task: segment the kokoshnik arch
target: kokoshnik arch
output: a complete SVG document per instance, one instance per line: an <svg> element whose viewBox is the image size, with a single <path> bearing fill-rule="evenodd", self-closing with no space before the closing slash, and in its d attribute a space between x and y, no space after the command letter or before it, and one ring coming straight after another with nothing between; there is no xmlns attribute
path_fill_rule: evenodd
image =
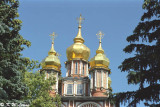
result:
<svg viewBox="0 0 160 107"><path fill-rule="evenodd" d="M46 77L45 79L49 78L52 74L56 79L56 83L53 87L52 85L52 90L50 93L51 96L55 96L56 94L60 94L61 96L62 103L61 107L112 107L115 105L111 105L107 100L109 96L109 92L111 92L112 88L110 87L111 83L111 79L110 79L109 75L111 72L109 68L109 60L104 53L104 51L102 47L102 42L101 42L103 35L103 34L100 30L97 35L99 38L99 46L97 50L96 51L96 55L88 61L89 59L90 53L90 49L83 43L85 42L81 34L81 24L83 19L81 15L78 19L79 23L77 36L74 38L74 42L71 46L67 48L66 52L67 56L67 61L65 62L66 72L66 77L61 78L63 79L59 81L59 77L61 73L61 65L60 61L58 57L58 53L54 50L54 39L56 35L54 32L52 35L52 46L49 52L48 51L48 55L42 62L42 70L40 71L45 71ZM91 78L88 78L90 74Z"/></svg>

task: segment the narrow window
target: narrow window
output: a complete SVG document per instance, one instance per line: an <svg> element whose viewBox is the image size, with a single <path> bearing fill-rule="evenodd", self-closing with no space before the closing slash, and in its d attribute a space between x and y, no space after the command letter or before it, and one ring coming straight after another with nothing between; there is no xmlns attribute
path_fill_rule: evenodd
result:
<svg viewBox="0 0 160 107"><path fill-rule="evenodd" d="M67 94L72 94L73 86L73 84L68 84L67 89Z"/></svg>
<svg viewBox="0 0 160 107"><path fill-rule="evenodd" d="M71 75L71 66L69 66L69 75Z"/></svg>
<svg viewBox="0 0 160 107"><path fill-rule="evenodd" d="M78 68L78 63L76 61L75 65L76 63L75 68L75 74L77 74Z"/></svg>
<svg viewBox="0 0 160 107"><path fill-rule="evenodd" d="M83 93L83 85L81 84L77 84L77 93L78 95L82 95Z"/></svg>
<svg viewBox="0 0 160 107"><path fill-rule="evenodd" d="M83 62L83 74L84 76L84 71L85 65Z"/></svg>

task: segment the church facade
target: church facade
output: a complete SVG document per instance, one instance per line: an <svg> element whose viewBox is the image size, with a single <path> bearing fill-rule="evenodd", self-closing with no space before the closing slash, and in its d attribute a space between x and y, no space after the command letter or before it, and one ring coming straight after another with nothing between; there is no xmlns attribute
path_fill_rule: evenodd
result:
<svg viewBox="0 0 160 107"><path fill-rule="evenodd" d="M81 34L81 23L83 19L80 14L79 20L78 33L76 37L74 38L74 42L71 46L67 48L66 52L67 56L67 60L65 63L66 73L66 77L64 77L60 80L59 81L59 77L61 74L61 64L56 51L54 49L54 39L55 35L54 32L51 36L53 37L52 46L49 52L48 51L48 55L42 62L42 71L44 70L46 74L46 79L50 77L51 75L55 77L56 79L56 84L51 88L53 89L50 93L51 96L55 96L56 94L60 94L62 103L61 107L113 107L108 100L109 94L112 90L110 84L111 86L111 80L109 76L111 72L109 68L109 59L105 56L101 41L103 35L102 31L97 34L99 38L99 46L94 57L89 60L90 53L90 49L85 45L84 44L84 40Z"/></svg>

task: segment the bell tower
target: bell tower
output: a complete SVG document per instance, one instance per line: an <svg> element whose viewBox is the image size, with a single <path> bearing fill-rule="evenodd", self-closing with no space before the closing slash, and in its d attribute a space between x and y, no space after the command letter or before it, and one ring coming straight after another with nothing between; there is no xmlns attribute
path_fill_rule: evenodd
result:
<svg viewBox="0 0 160 107"><path fill-rule="evenodd" d="M67 57L67 61L65 62L65 66L67 70L66 73L66 77L62 79L62 96L66 96L64 97L71 96L89 96L90 94L88 90L89 90L89 74L88 69L89 65L88 61L90 54L90 49L85 45L84 44L85 41L84 40L81 33L81 25L84 18L83 19L81 15L80 16L78 19L78 31L77 36L73 39L74 43L70 46L67 48L66 53Z"/></svg>
<svg viewBox="0 0 160 107"><path fill-rule="evenodd" d="M51 36L52 42L51 48L49 52L48 51L48 55L41 63L42 67L42 71L44 71L46 76L45 79L47 79L52 76L53 77L55 77L56 84L52 86L52 91L50 91L50 95L52 96L56 96L54 95L58 94L58 86L59 82L58 84L59 78L60 73L61 75L61 65L60 61L58 57L58 53L55 51L54 46L54 40L56 35L54 32L49 36Z"/></svg>
<svg viewBox="0 0 160 107"><path fill-rule="evenodd" d="M81 34L81 24L84 19L80 14L80 17L76 19L78 19L79 26L78 27L78 33L76 37L74 39L74 44L73 44L69 47L68 47L66 52L68 61L65 62L66 68L67 69L66 76L71 77L84 77L89 76L88 69L88 59L90 55L90 49L82 43L84 43L84 40Z"/></svg>
<svg viewBox="0 0 160 107"><path fill-rule="evenodd" d="M92 58L91 57L90 63L90 67L91 67L89 71L89 72L91 76L90 88L91 92L91 96L96 97L104 97L108 96L107 93L112 90L111 89L110 84L111 84L111 80L109 76L110 72L109 65L109 59L105 56L104 51L102 47L101 42L102 39L104 34L103 34L100 30L98 34L95 34L98 36L99 42L99 47L96 51L96 55Z"/></svg>

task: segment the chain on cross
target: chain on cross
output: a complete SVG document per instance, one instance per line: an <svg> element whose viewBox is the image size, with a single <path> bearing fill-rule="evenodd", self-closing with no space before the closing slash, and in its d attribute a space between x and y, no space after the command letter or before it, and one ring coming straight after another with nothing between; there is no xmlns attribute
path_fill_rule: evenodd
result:
<svg viewBox="0 0 160 107"><path fill-rule="evenodd" d="M53 44L54 42L54 40L57 35L54 31L53 33L49 35L51 38Z"/></svg>
<svg viewBox="0 0 160 107"><path fill-rule="evenodd" d="M79 18L77 18L79 25L80 27L82 23L82 22L84 19L84 17L83 19L81 13Z"/></svg>
<svg viewBox="0 0 160 107"><path fill-rule="evenodd" d="M96 35L97 35L98 39L100 39L100 43L101 42L101 38L102 40L104 35L100 30Z"/></svg>

